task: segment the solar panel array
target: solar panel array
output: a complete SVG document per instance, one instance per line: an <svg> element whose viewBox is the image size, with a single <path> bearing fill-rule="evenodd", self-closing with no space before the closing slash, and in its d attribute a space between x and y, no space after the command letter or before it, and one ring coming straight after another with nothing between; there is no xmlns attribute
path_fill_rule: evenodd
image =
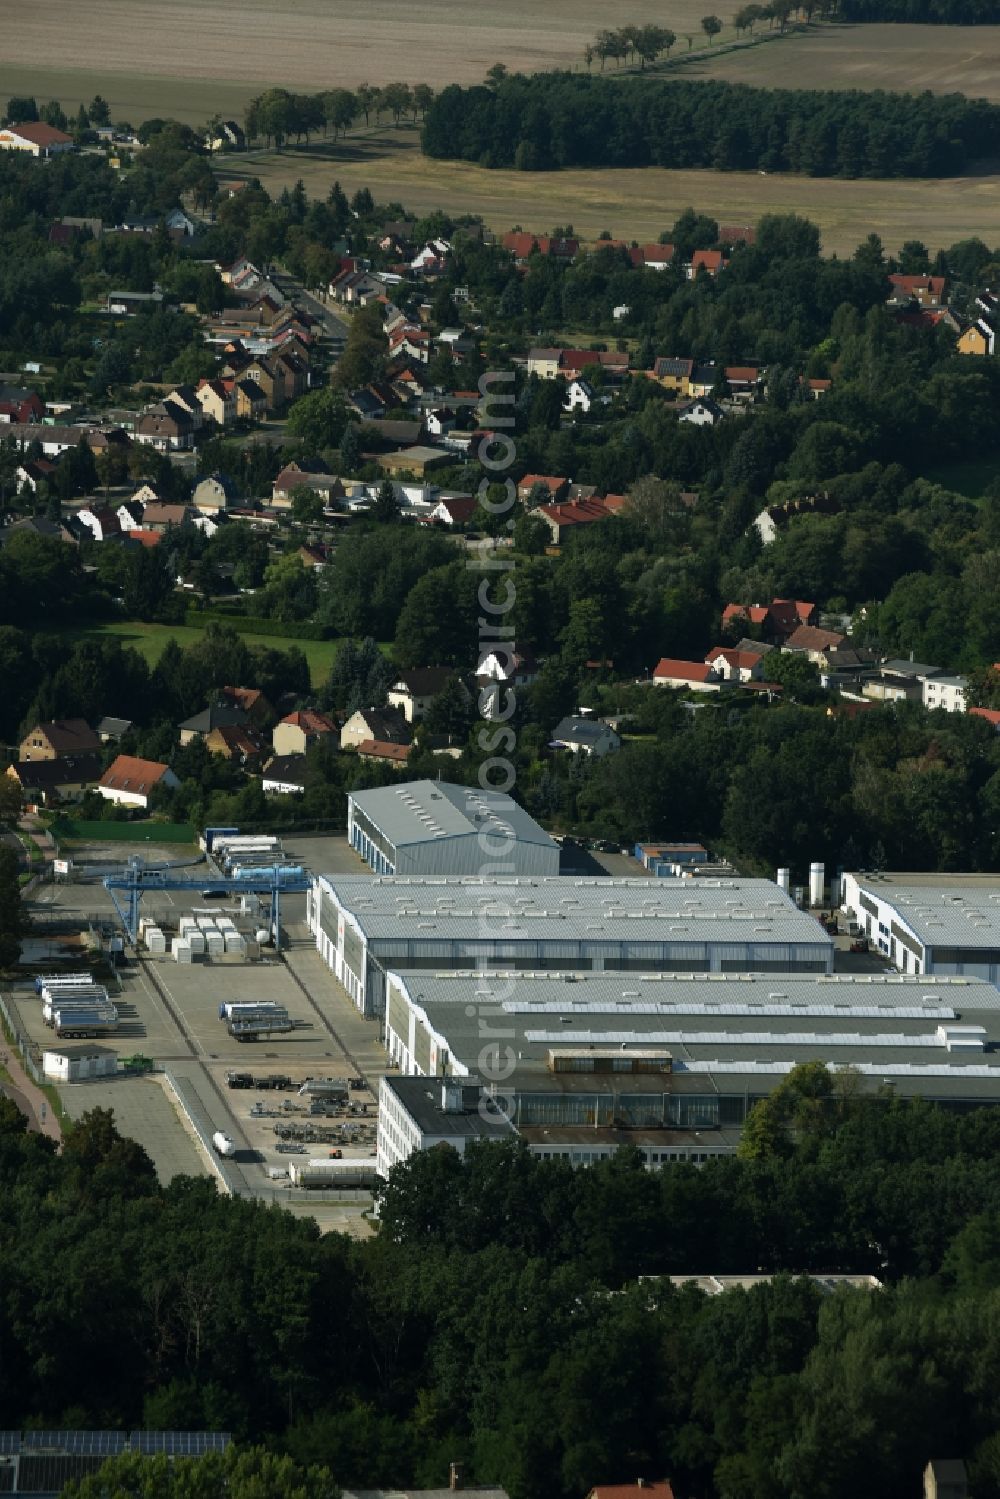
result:
<svg viewBox="0 0 1000 1499"><path fill-rule="evenodd" d="M128 1451L146 1454L164 1453L170 1456L197 1457L211 1451L224 1452L231 1442L231 1434L221 1432L172 1431L54 1430L0 1431L0 1456L35 1455L42 1452L81 1457L111 1457Z"/></svg>

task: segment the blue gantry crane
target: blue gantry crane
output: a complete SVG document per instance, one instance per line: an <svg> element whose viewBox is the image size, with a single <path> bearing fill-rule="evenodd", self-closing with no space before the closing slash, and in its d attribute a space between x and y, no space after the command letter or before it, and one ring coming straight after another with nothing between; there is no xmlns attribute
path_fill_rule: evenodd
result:
<svg viewBox="0 0 1000 1499"><path fill-rule="evenodd" d="M147 868L141 859L134 858L120 874L107 875L103 881L125 930L128 941L134 948L138 942L139 908L145 891L201 891L208 885L214 891L243 894L253 893L270 897L270 918L274 930L276 951L281 949L281 896L307 892L311 884L309 872L301 867L268 866L257 872L247 872L240 878L214 878L206 871L197 879L165 869Z"/></svg>

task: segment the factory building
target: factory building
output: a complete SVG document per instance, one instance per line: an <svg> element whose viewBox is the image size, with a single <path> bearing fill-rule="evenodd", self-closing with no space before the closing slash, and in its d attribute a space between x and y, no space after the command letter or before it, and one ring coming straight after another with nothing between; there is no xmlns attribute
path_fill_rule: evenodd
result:
<svg viewBox="0 0 1000 1499"><path fill-rule="evenodd" d="M735 1150L746 1114L800 1063L819 1059L832 1070L850 1069L852 1087L964 1108L1000 1103L1000 994L984 980L888 975L821 975L783 979L751 974L622 974L473 973L389 973L384 1037L390 1058L404 1077L387 1076L387 1088L412 1078L424 1084L395 1098L395 1138L379 1148L380 1170L400 1159L403 1144L417 1150L420 1131L397 1118L411 1096L433 1111L443 1077L465 1083L467 1131L483 1113L473 1093L501 1109L534 1153L584 1166L609 1157L623 1145L639 1147L652 1170L683 1160L697 1164Z"/></svg>
<svg viewBox="0 0 1000 1499"><path fill-rule="evenodd" d="M350 793L348 797L348 840L377 875L558 875L560 851L553 839L509 796L493 791L426 780Z"/></svg>
<svg viewBox="0 0 1000 1499"><path fill-rule="evenodd" d="M1000 878L988 875L904 874L873 875L850 873L844 876L843 909L870 941L901 973L961 975L1000 985Z"/></svg>
<svg viewBox="0 0 1000 1499"><path fill-rule="evenodd" d="M784 974L831 972L833 964L833 942L814 918L799 910L773 882L756 879L699 880L584 878L422 878L319 875L307 902L307 918L321 955L364 1015L385 1014L385 975L388 970L452 971L472 968L627 973L693 972Z"/></svg>
<svg viewBox="0 0 1000 1499"><path fill-rule="evenodd" d="M447 1143L461 1154L471 1140L502 1140L516 1137L516 1131L501 1108L491 1100L478 1079L432 1079L386 1075L381 1080L379 1099L378 1144L376 1168L379 1175L386 1178L391 1167L417 1151L423 1151Z"/></svg>

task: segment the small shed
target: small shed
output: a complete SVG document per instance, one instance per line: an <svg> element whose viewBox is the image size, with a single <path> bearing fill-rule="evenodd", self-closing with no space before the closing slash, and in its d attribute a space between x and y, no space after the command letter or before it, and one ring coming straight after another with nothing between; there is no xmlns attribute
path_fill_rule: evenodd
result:
<svg viewBox="0 0 1000 1499"><path fill-rule="evenodd" d="M45 1076L61 1082L80 1082L95 1078L116 1075L118 1070L118 1056L112 1048L84 1043L46 1050L43 1054L42 1069Z"/></svg>

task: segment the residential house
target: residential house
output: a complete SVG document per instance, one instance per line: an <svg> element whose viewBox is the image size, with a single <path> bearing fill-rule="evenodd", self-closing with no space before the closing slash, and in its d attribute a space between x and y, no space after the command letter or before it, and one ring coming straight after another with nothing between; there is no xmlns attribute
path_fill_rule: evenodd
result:
<svg viewBox="0 0 1000 1499"><path fill-rule="evenodd" d="M117 743L132 728L132 721L112 716L105 716L97 724L96 732L101 742L106 743L112 742Z"/></svg>
<svg viewBox="0 0 1000 1499"><path fill-rule="evenodd" d="M976 716L983 719L992 726L994 730L1000 732L1000 710L996 710L983 707L971 707L966 710L970 716Z"/></svg>
<svg viewBox="0 0 1000 1499"><path fill-rule="evenodd" d="M364 743L371 741L381 744L393 744L407 747L412 741L412 734L403 713L397 708L376 709L376 708L361 709L351 715L341 729L340 744L342 749L357 749Z"/></svg>
<svg viewBox="0 0 1000 1499"><path fill-rule="evenodd" d="M904 308L915 304L922 309L936 309L944 306L946 282L945 277L926 274L909 274L895 273L888 276L890 291L886 304L892 308Z"/></svg>
<svg viewBox="0 0 1000 1499"><path fill-rule="evenodd" d="M229 510L240 504L240 495L235 481L223 473L217 472L201 479L195 486L192 497L193 506L202 514L212 514Z"/></svg>
<svg viewBox="0 0 1000 1499"><path fill-rule="evenodd" d="M333 720L325 714L311 709L306 709L287 714L274 728L272 734L272 744L275 756L304 755L310 745L328 736L334 736L332 742L336 745L337 727Z"/></svg>
<svg viewBox="0 0 1000 1499"><path fill-rule="evenodd" d="M628 247L628 255L634 267L660 271L668 270L674 261L676 250L673 244L649 243Z"/></svg>
<svg viewBox="0 0 1000 1499"><path fill-rule="evenodd" d="M517 484L517 496L522 504L528 505L535 499L537 494L544 490L548 499L554 501L562 499L569 488L569 481L564 477L528 473Z"/></svg>
<svg viewBox="0 0 1000 1499"><path fill-rule="evenodd" d="M136 424L135 439L139 444L153 447L156 451L166 453L173 451L187 450L193 447L196 424L193 418L180 407L171 402L169 405L165 402L151 407L141 415Z"/></svg>
<svg viewBox="0 0 1000 1499"><path fill-rule="evenodd" d="M674 1491L669 1480L658 1481L642 1480L634 1483L614 1484L596 1486L589 1491L585 1499L675 1499Z"/></svg>
<svg viewBox="0 0 1000 1499"><path fill-rule="evenodd" d="M418 478L454 462L453 455L439 449L424 445L415 445L393 453L380 454L377 458L378 465L388 474L412 474Z"/></svg>
<svg viewBox="0 0 1000 1499"><path fill-rule="evenodd" d="M689 382L695 366L693 360L661 357L654 360L651 378L666 389L686 398L689 394Z"/></svg>
<svg viewBox="0 0 1000 1499"><path fill-rule="evenodd" d="M343 498L344 491L339 479L334 476L321 458L297 460L285 465L273 481L271 503L276 508L289 509L297 489L303 488L335 498Z"/></svg>
<svg viewBox="0 0 1000 1499"><path fill-rule="evenodd" d="M51 760L68 756L79 756L99 750L101 741L99 737L83 718L69 718L35 724L22 739L19 746L19 761Z"/></svg>
<svg viewBox="0 0 1000 1499"><path fill-rule="evenodd" d="M171 527L180 527L193 518L195 513L192 507L184 504L151 502L144 507L141 530L161 535Z"/></svg>
<svg viewBox="0 0 1000 1499"><path fill-rule="evenodd" d="M518 651L515 646L504 643L495 646L482 655L477 666L477 683L481 686L498 683L508 687L519 688L528 687L538 680L541 667L529 651Z"/></svg>
<svg viewBox="0 0 1000 1499"><path fill-rule="evenodd" d="M259 384L246 378L225 380L222 384L232 388L235 401L236 420L258 421L263 420L267 413L268 407L267 396Z"/></svg>
<svg viewBox="0 0 1000 1499"><path fill-rule="evenodd" d="M583 371L600 369L605 370L610 376L621 378L628 374L630 357L627 351L602 351L564 348L561 352L559 372L562 377L569 380L580 376Z"/></svg>
<svg viewBox="0 0 1000 1499"><path fill-rule="evenodd" d="M581 525L597 523L607 520L616 513L616 509L611 507L604 501L595 497L588 499L574 499L561 503L539 505L533 513L543 520L549 527L553 545L561 545L567 532Z"/></svg>
<svg viewBox="0 0 1000 1499"><path fill-rule="evenodd" d="M721 622L723 629L744 628L747 624L760 628L764 637L771 641L779 642L790 636L799 625L813 623L816 613L816 606L813 602L774 598L769 605L748 605L736 603L727 604L722 613Z"/></svg>
<svg viewBox="0 0 1000 1499"><path fill-rule="evenodd" d="M175 790L181 783L167 764L119 754L98 781L98 789L102 797L118 805L148 809L152 792L157 785Z"/></svg>
<svg viewBox="0 0 1000 1499"><path fill-rule="evenodd" d="M805 389L811 399L818 400L827 395L832 387L832 380L828 378L804 378L799 381Z"/></svg>
<svg viewBox="0 0 1000 1499"><path fill-rule="evenodd" d="M85 792L97 783L101 775L102 760L98 753L93 752L57 756L42 760L22 760L9 765L6 775L20 786L23 802L27 808L50 805L54 802L79 800Z"/></svg>
<svg viewBox="0 0 1000 1499"><path fill-rule="evenodd" d="M598 719L578 716L568 716L563 718L553 731L551 741L552 745L586 757L597 758L621 748L621 739L615 730Z"/></svg>
<svg viewBox="0 0 1000 1499"><path fill-rule="evenodd" d="M928 709L942 709L948 712L965 712L967 704L966 695L968 688L968 679L963 676L951 676L942 674L927 678L922 683L922 697L924 706Z"/></svg>
<svg viewBox="0 0 1000 1499"><path fill-rule="evenodd" d="M237 403L234 385L218 379L207 380L203 378L197 388L197 398L205 418L211 420L220 428L232 426L237 414Z"/></svg>
<svg viewBox="0 0 1000 1499"><path fill-rule="evenodd" d="M455 364L460 365L466 362L476 353L478 346L476 338L464 328L449 327L441 330L437 337L437 347L449 352Z"/></svg>
<svg viewBox="0 0 1000 1499"><path fill-rule="evenodd" d="M75 512L75 519L88 530L95 542L102 542L112 537L119 537L122 533L122 527L118 511L108 506L83 506Z"/></svg>
<svg viewBox="0 0 1000 1499"><path fill-rule="evenodd" d="M692 425L714 427L724 418L725 412L717 402L707 396L699 399L693 399L679 404L676 408L678 420Z"/></svg>
<svg viewBox="0 0 1000 1499"><path fill-rule="evenodd" d="M670 688L687 689L697 692L708 693L718 692L720 688L721 678L712 666L704 662L697 662L671 658L662 658L652 672L652 681L657 685Z"/></svg>
<svg viewBox="0 0 1000 1499"><path fill-rule="evenodd" d="M110 315L130 317L162 309L165 299L164 294L158 287L150 292L141 292L124 289L108 291L105 302L105 311Z"/></svg>
<svg viewBox="0 0 1000 1499"><path fill-rule="evenodd" d="M924 1499L968 1499L968 1476L965 1462L960 1458L945 1459L933 1458L926 1465L923 1476L923 1491Z"/></svg>
<svg viewBox="0 0 1000 1499"><path fill-rule="evenodd" d="M268 411L275 410L283 404L285 397L285 385L284 374L277 371L265 357L257 357L241 371L241 379L255 384L262 392L266 400Z"/></svg>
<svg viewBox="0 0 1000 1499"><path fill-rule="evenodd" d="M258 762L269 749L265 735L248 724L218 724L203 736L205 744L211 753L219 755L227 760L244 766Z"/></svg>
<svg viewBox="0 0 1000 1499"><path fill-rule="evenodd" d="M451 527L462 527L470 523L479 503L473 495L449 495L440 497L427 519Z"/></svg>
<svg viewBox="0 0 1000 1499"><path fill-rule="evenodd" d="M306 756L301 754L279 756L273 755L265 765L262 778L262 789L265 794L291 795L304 793L305 787Z"/></svg>
<svg viewBox="0 0 1000 1499"><path fill-rule="evenodd" d="M470 696L452 667L426 667L403 671L388 690L387 699L390 706L400 712L408 724L419 721L425 714L433 701L452 680L458 681L467 700Z"/></svg>
<svg viewBox="0 0 1000 1499"><path fill-rule="evenodd" d="M606 393L598 393L586 378L574 378L568 385L565 399L563 403L564 408L570 412L581 411L587 415L595 405L608 405L612 397Z"/></svg>
<svg viewBox="0 0 1000 1499"><path fill-rule="evenodd" d="M687 272L688 279L695 279L700 273L715 277L725 268L727 263L721 250L713 249L700 249L693 252Z"/></svg>
<svg viewBox="0 0 1000 1499"><path fill-rule="evenodd" d="M695 399L707 397L724 379L722 372L712 361L695 363L688 381L688 393L690 398Z"/></svg>
<svg viewBox="0 0 1000 1499"><path fill-rule="evenodd" d="M456 420L455 413L447 408L439 407L428 412L424 419L424 425L427 435L432 438L441 438L445 436L454 428Z"/></svg>
<svg viewBox="0 0 1000 1499"><path fill-rule="evenodd" d="M0 547L6 546L13 537L22 534L31 534L61 541L67 544L76 544L79 538L68 525L50 520L45 516L30 516L0 528Z"/></svg>
<svg viewBox="0 0 1000 1499"><path fill-rule="evenodd" d="M534 253L552 257L557 260L570 261L576 257L580 249L579 239L572 237L557 238L546 236L538 236L525 232L517 231L503 235L502 248L513 256L518 265L525 265Z"/></svg>
<svg viewBox="0 0 1000 1499"><path fill-rule="evenodd" d="M251 724L257 728L268 726L274 716L274 709L264 692L260 689L226 685L219 689L220 698L242 709Z"/></svg>
<svg viewBox="0 0 1000 1499"><path fill-rule="evenodd" d="M529 349L527 360L527 371L529 376L533 375L541 379L554 379L559 375L562 350L557 348L548 348L536 347Z"/></svg>
<svg viewBox="0 0 1000 1499"><path fill-rule="evenodd" d="M982 357L991 356L997 352L997 332L1000 327L1000 298L990 292L985 292L976 297L972 320L962 330L956 344L957 353Z"/></svg>
<svg viewBox="0 0 1000 1499"><path fill-rule="evenodd" d="M730 648L718 646L712 648L705 656L705 661L717 674L721 680L742 683L761 680L763 676L763 663L766 653L766 647L758 644L749 649Z"/></svg>
<svg viewBox="0 0 1000 1499"><path fill-rule="evenodd" d="M223 120L218 122L217 128L208 140L209 151L214 152L230 149L243 150L246 144L246 137L243 129L238 123L232 120Z"/></svg>
<svg viewBox="0 0 1000 1499"><path fill-rule="evenodd" d="M38 158L47 158L77 149L72 137L44 122L36 122L18 123L0 128L0 150L24 152Z"/></svg>
<svg viewBox="0 0 1000 1499"><path fill-rule="evenodd" d="M756 366L734 366L724 367L724 377L731 400L742 405L751 404L759 393L762 379L760 367Z"/></svg>
<svg viewBox="0 0 1000 1499"><path fill-rule="evenodd" d="M356 751L359 758L367 762L387 764L401 767L405 766L413 750L413 745L372 739L366 739L357 744Z"/></svg>
<svg viewBox="0 0 1000 1499"><path fill-rule="evenodd" d="M26 460L19 464L15 472L19 491L25 489L37 495L39 485L49 483L56 470L56 464L48 459L41 458L34 460Z"/></svg>
<svg viewBox="0 0 1000 1499"><path fill-rule="evenodd" d="M45 413L45 403L36 391L20 387L0 384L0 424L28 424L41 421Z"/></svg>
<svg viewBox="0 0 1000 1499"><path fill-rule="evenodd" d="M249 713L238 703L230 699L221 698L210 704L203 710L182 722L178 727L179 741L183 747L198 738L206 737L217 728L247 725Z"/></svg>
<svg viewBox="0 0 1000 1499"><path fill-rule="evenodd" d="M802 623L788 635L781 646L782 653L804 653L808 660L819 666L827 667L829 656L841 646L845 638L842 634Z"/></svg>
<svg viewBox="0 0 1000 1499"><path fill-rule="evenodd" d="M427 242L410 261L409 269L421 272L443 268L444 263L451 252L451 246L448 241L440 238L436 238Z"/></svg>

